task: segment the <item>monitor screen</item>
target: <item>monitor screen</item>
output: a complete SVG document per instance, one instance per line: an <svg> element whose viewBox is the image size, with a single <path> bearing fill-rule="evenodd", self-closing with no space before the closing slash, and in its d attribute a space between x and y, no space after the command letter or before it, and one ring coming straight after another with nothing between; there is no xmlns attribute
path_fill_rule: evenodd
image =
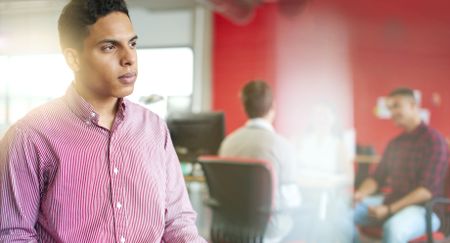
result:
<svg viewBox="0 0 450 243"><path fill-rule="evenodd" d="M224 112L202 112L200 113L180 113L172 114L167 117L167 123L174 146L180 161L185 162L195 162L200 155L217 155L221 143L224 137L225 124L224 119Z"/></svg>

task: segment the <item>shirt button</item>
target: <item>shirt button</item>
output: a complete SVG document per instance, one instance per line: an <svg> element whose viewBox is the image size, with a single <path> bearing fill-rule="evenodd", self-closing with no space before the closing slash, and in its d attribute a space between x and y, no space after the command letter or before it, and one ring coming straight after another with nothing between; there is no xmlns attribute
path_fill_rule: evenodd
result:
<svg viewBox="0 0 450 243"><path fill-rule="evenodd" d="M120 209L122 208L122 205L119 201L116 205L117 208Z"/></svg>
<svg viewBox="0 0 450 243"><path fill-rule="evenodd" d="M126 242L125 241L125 237L123 236L121 236L120 241L122 243Z"/></svg>
<svg viewBox="0 0 450 243"><path fill-rule="evenodd" d="M87 120L84 122L88 125L91 123L89 122L91 121Z"/></svg>
<svg viewBox="0 0 450 243"><path fill-rule="evenodd" d="M115 167L113 171L115 172L113 173L117 175L119 171L118 168Z"/></svg>
<svg viewBox="0 0 450 243"><path fill-rule="evenodd" d="M92 112L91 115L91 117L95 117L96 116L95 112Z"/></svg>

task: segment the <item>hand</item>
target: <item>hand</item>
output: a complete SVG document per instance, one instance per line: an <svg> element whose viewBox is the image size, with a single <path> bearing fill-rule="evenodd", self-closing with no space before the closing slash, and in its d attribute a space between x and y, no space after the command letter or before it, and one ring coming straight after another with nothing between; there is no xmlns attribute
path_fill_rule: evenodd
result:
<svg viewBox="0 0 450 243"><path fill-rule="evenodd" d="M368 209L368 213L369 217L371 217L378 220L382 220L386 218L389 214L389 210L388 206L384 205L378 205L380 206L370 207Z"/></svg>
<svg viewBox="0 0 450 243"><path fill-rule="evenodd" d="M364 199L364 195L361 193L357 191L355 193L354 191L353 198L353 206L354 206L360 202Z"/></svg>

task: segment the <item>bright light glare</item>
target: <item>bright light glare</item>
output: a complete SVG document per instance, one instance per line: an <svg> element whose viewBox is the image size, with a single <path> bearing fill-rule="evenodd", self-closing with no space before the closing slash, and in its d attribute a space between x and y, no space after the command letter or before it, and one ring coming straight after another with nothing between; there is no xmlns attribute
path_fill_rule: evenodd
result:
<svg viewBox="0 0 450 243"><path fill-rule="evenodd" d="M135 90L132 96L147 96L151 94L157 94L171 96L187 96L192 94L193 86L193 53L191 48L161 48L159 49L148 49L138 50L138 64L139 72Z"/></svg>
<svg viewBox="0 0 450 243"><path fill-rule="evenodd" d="M63 96L73 79L73 73L66 64L62 54L46 54L42 55L0 56L0 72L3 76L0 80L0 135L7 126L12 124L34 108L52 99ZM136 102L142 103L139 99L154 94L163 97L162 101L147 106L163 118L167 112L167 96L191 96L193 91L193 53L191 48L159 48L157 49L137 49L139 70L138 79L133 94L128 98Z"/></svg>
<svg viewBox="0 0 450 243"><path fill-rule="evenodd" d="M154 94L165 98L155 104L147 105L147 107L164 118L167 113L167 96L191 96L193 91L193 53L191 48L183 47L179 48L170 48L144 49L138 50L138 77L133 94L129 97L132 101L137 102L142 104L141 98Z"/></svg>
<svg viewBox="0 0 450 243"><path fill-rule="evenodd" d="M44 99L51 99L58 96L62 96L73 78L73 75L70 69L66 64L62 55L60 54L48 54L44 55L16 56L10 57L8 62L9 69L6 70L9 84L9 90L10 94L13 98Z"/></svg>

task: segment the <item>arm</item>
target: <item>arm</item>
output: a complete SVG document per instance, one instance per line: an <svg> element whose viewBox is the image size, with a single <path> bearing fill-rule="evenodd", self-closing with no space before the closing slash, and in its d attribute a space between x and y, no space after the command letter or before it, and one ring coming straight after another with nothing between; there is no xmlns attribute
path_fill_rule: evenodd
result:
<svg viewBox="0 0 450 243"><path fill-rule="evenodd" d="M378 184L376 180L372 178L369 177L364 180L358 189L354 194L354 202L356 203L360 201L366 197L372 194L377 191L378 187Z"/></svg>
<svg viewBox="0 0 450 243"><path fill-rule="evenodd" d="M428 142L428 140L424 143L426 144L421 162L422 166L417 170L421 172L419 179L419 186L405 196L389 205L384 205L374 208L374 216L378 218L383 218L391 214L393 214L410 205L421 204L432 199L443 185L447 169L448 154L447 145L445 141L439 137L432 137Z"/></svg>
<svg viewBox="0 0 450 243"><path fill-rule="evenodd" d="M445 176L447 171L448 155L447 143L442 138L435 136L437 137L431 137L430 140L425 142L426 146L424 152L423 157L421 161L422 167L417 169L420 171L419 184L418 188L408 194L399 200L389 205L392 213L394 213L407 206L417 204L421 204L432 199L435 195L443 186L445 180Z"/></svg>
<svg viewBox="0 0 450 243"><path fill-rule="evenodd" d="M390 208L391 214L393 214L403 208L410 205L419 204L427 201L431 199L432 198L432 194L427 188L423 187L419 187L413 191L408 194L404 197L389 205L386 205Z"/></svg>
<svg viewBox="0 0 450 243"><path fill-rule="evenodd" d="M0 242L38 242L38 237L35 229L40 201L40 194L36 153L29 139L27 139L19 129L13 127L0 142Z"/></svg>
<svg viewBox="0 0 450 243"><path fill-rule="evenodd" d="M432 193L427 189L423 187L419 187L402 198L391 204L387 205L381 205L373 207L369 207L369 216L380 220L385 218L397 212L403 208L411 205L418 204L428 201L432 198Z"/></svg>
<svg viewBox="0 0 450 243"><path fill-rule="evenodd" d="M201 243L206 242L198 233L195 223L196 214L192 208L187 192L186 187L179 162L172 144L168 130L165 127L165 138L166 168L166 216L165 231L163 237L164 242L171 242L182 243L187 242L192 243L197 242Z"/></svg>
<svg viewBox="0 0 450 243"><path fill-rule="evenodd" d="M372 176L365 179L361 185L358 189L354 194L354 202L356 203L360 201L366 197L374 193L381 187L384 185L386 178L389 172L388 169L388 164L390 156L390 152L392 148L392 141L387 147L380 162L377 167L375 172Z"/></svg>

